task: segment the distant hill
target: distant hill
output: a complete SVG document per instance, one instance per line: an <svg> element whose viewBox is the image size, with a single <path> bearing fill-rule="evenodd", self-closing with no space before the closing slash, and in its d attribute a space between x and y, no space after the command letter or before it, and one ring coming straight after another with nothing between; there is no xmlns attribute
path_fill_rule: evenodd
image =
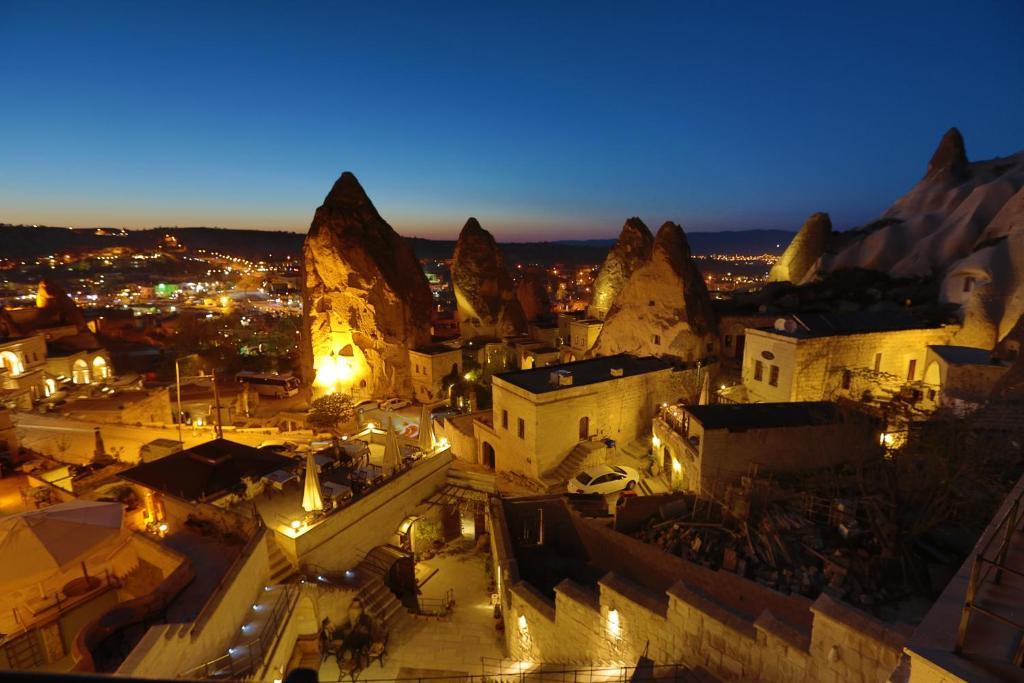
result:
<svg viewBox="0 0 1024 683"><path fill-rule="evenodd" d="M296 232L200 227L163 227L128 231L122 237L116 229L105 235L96 234L96 228L73 229L54 227L31 227L0 224L0 259L33 260L38 257L56 253L76 253L117 246L145 249L155 248L166 234L172 235L187 248L221 252L252 260L290 255L296 258L300 255L305 234ZM563 264L572 265L600 263L615 240L609 239L567 240L547 242L516 242L500 243L507 261L511 263ZM720 253L780 253L792 238L794 233L778 230L745 230L722 232L696 232L687 234L694 254ZM408 238L418 258L441 260L450 258L454 249L455 240L435 240L415 237Z"/></svg>

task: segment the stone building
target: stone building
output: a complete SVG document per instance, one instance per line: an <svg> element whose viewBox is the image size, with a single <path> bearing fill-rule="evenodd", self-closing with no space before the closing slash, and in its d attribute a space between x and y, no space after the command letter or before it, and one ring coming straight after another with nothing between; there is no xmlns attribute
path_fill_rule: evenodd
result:
<svg viewBox="0 0 1024 683"><path fill-rule="evenodd" d="M565 360L582 360L594 345L600 334L604 324L600 319L583 317L585 318L574 319L569 322L569 333L564 350Z"/></svg>
<svg viewBox="0 0 1024 683"><path fill-rule="evenodd" d="M477 420L474 424L480 454L477 461L501 471L514 471L539 479L559 466L580 443L607 439L624 445L647 436L654 413L662 402L675 402L682 393L682 373L658 358L617 355L541 368L503 373L493 377L492 421Z"/></svg>
<svg viewBox="0 0 1024 683"><path fill-rule="evenodd" d="M920 322L902 311L877 312L795 314L777 319L773 328L746 330L742 370L742 388L745 395L734 398L754 402L821 401L843 396L859 399L866 395L895 394L902 387L923 378L927 346L947 344L958 327L951 325L931 325Z"/></svg>
<svg viewBox="0 0 1024 683"><path fill-rule="evenodd" d="M20 407L30 408L33 401L39 400L50 394L56 387L56 382L52 380L48 383L45 371L46 363L46 347L45 338L41 335L30 336L0 341L0 386L9 400L17 403Z"/></svg>
<svg viewBox="0 0 1024 683"><path fill-rule="evenodd" d="M997 384L1010 368L1010 362L996 359L989 350L958 346L933 345L927 348L924 376L921 385L920 398L926 406L932 403L935 407L949 409L959 414L977 407L986 402Z"/></svg>
<svg viewBox="0 0 1024 683"><path fill-rule="evenodd" d="M654 419L653 438L655 458L669 476L673 489L705 494L720 493L726 485L733 484L754 470L767 473L811 470L859 460L879 449L881 426L874 419L854 409L830 402L796 402L791 403L724 404L676 406L664 411Z"/></svg>
<svg viewBox="0 0 1024 683"><path fill-rule="evenodd" d="M415 399L423 403L433 403L447 398L446 381L449 386L458 380L462 373L462 350L442 344L432 344L409 350L409 360L412 372L413 394Z"/></svg>

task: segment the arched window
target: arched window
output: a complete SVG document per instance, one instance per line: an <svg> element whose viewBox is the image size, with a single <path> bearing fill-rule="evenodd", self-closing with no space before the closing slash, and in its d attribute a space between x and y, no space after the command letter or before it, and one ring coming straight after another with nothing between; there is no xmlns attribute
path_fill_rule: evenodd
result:
<svg viewBox="0 0 1024 683"><path fill-rule="evenodd" d="M80 358L75 360L72 369L72 381L76 384L86 384L90 383L90 373L88 363L83 359Z"/></svg>
<svg viewBox="0 0 1024 683"><path fill-rule="evenodd" d="M104 356L97 356L93 359L92 366L92 373L94 378L98 380L109 378L109 367Z"/></svg>
<svg viewBox="0 0 1024 683"><path fill-rule="evenodd" d="M0 351L0 369L5 369L9 372L11 376L16 377L24 372L24 366L17 354L11 351Z"/></svg>

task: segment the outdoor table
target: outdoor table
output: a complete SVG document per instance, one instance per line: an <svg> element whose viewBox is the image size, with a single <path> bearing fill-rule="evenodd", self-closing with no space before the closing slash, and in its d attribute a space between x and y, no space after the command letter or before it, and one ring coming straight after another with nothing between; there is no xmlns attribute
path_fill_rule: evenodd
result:
<svg viewBox="0 0 1024 683"><path fill-rule="evenodd" d="M279 491L283 490L284 485L290 481L298 479L294 473L281 469L283 470L276 470L262 477L265 482L269 484L275 489Z"/></svg>
<svg viewBox="0 0 1024 683"><path fill-rule="evenodd" d="M326 469L328 469L336 463L336 461L332 455L328 452L319 452L314 455L314 460L317 466L318 472L322 472Z"/></svg>
<svg viewBox="0 0 1024 683"><path fill-rule="evenodd" d="M335 502L349 499L353 496L351 487L336 482L326 481L321 483L321 487L324 497Z"/></svg>
<svg viewBox="0 0 1024 683"><path fill-rule="evenodd" d="M356 470L355 471L356 476L368 482L373 482L379 479L383 476L379 468L372 465L369 466L361 467Z"/></svg>

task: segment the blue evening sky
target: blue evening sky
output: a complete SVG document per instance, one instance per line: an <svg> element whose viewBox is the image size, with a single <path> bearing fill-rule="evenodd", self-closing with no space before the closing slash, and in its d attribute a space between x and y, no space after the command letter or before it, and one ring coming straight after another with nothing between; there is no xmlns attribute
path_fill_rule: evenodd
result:
<svg viewBox="0 0 1024 683"><path fill-rule="evenodd" d="M822 209L844 228L870 220L917 181L942 133L953 124L962 129L971 158L1005 155L1024 148L1024 5L1017 0L815 2L471 2L63 2L0 0L0 221L76 225L212 225L303 230L341 170L354 171L385 218L404 234L451 237L472 214L502 240L614 236L627 216L639 215L653 226L671 218L690 230L797 228L808 214Z"/></svg>

